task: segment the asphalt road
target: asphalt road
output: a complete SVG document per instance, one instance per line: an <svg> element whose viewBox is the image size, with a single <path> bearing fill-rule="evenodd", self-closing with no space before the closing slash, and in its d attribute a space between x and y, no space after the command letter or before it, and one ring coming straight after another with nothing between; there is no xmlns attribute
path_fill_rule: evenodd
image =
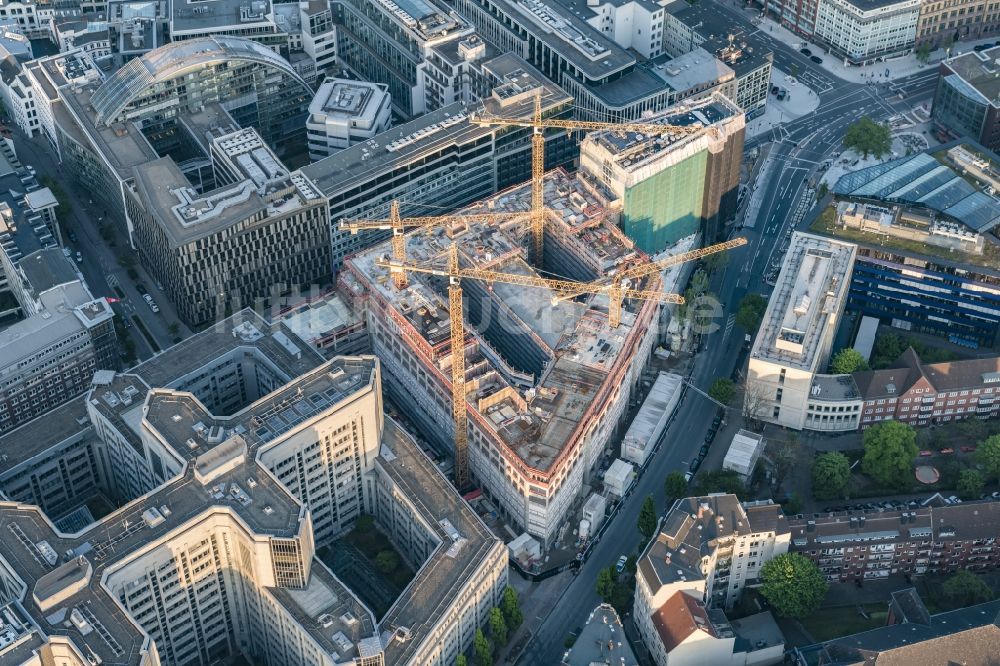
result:
<svg viewBox="0 0 1000 666"><path fill-rule="evenodd" d="M135 269L140 275L139 280L133 281L119 264L115 251L99 236L103 209L81 193L75 180L65 176L52 149L43 137L29 138L18 132L20 141L15 142L19 159L25 164L35 167L39 179L47 175L59 183L69 199L73 209L64 232L73 232L77 239L66 243L73 252L80 251L83 260L76 265L82 273L91 292L96 296L119 298L113 287L118 286L126 296L112 306L118 315L131 321L126 333L135 341L138 359L148 359L155 352L131 320L132 315L139 317L161 350L173 345L173 336L169 330L170 323L177 322L182 337L190 333L178 319L168 298L156 288L155 281L146 274L134 252L125 249L128 243L116 230L116 245L135 258ZM154 314L135 287L136 282L142 283L160 308L160 314Z"/></svg>
<svg viewBox="0 0 1000 666"><path fill-rule="evenodd" d="M767 293L770 288L762 281L770 265L780 265L782 239L791 233L790 215L800 200L811 170L838 151L847 126L862 116L884 119L909 107L913 101L931 95L935 83L934 72L921 72L885 87L841 82L811 63L794 48L766 37L775 51L774 65L787 72L795 62L802 83L819 84L820 104L815 112L783 125L774 135L748 142L748 147L771 141L771 157L777 165L758 185L766 190L754 227L742 230L749 244L732 252L724 270L714 275L712 289L729 308L717 319L718 329L707 337L703 352L697 358L691 381L705 391L716 377L730 377L741 351L743 331L732 325L733 315L741 297L748 291ZM560 663L565 638L578 626L582 626L591 610L600 602L593 588L599 570L614 564L620 555L629 553L640 540L635 521L644 497L652 495L659 510L665 510L664 478L670 471L686 471L689 460L696 456L716 410L716 405L688 390L685 403L664 435L665 441L583 567L545 618L540 619L536 630L517 663L525 666ZM752 14L724 2L713 2L748 31L760 31L750 20ZM907 95L905 101L896 96L901 90Z"/></svg>

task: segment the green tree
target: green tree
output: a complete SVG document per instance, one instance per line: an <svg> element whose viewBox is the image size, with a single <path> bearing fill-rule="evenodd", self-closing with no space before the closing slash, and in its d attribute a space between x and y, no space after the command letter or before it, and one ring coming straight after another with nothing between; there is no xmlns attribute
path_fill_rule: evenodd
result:
<svg viewBox="0 0 1000 666"><path fill-rule="evenodd" d="M869 369L868 363L860 352L852 348L843 348L832 359L830 365L830 370L831 374L848 374Z"/></svg>
<svg viewBox="0 0 1000 666"><path fill-rule="evenodd" d="M737 311L735 322L747 333L753 334L757 331L766 310L767 302L761 295L754 293L748 293L741 299L739 307Z"/></svg>
<svg viewBox="0 0 1000 666"><path fill-rule="evenodd" d="M977 461L982 464L989 475L1000 477L1000 435L993 435L978 444L976 454Z"/></svg>
<svg viewBox="0 0 1000 666"><path fill-rule="evenodd" d="M504 591L501 601L501 609L508 627L512 630L516 630L523 622L523 613L520 607L519 600L517 593L512 587L507 586Z"/></svg>
<svg viewBox="0 0 1000 666"><path fill-rule="evenodd" d="M829 192L829 187L825 182L821 182L816 192L816 197L817 201L821 201Z"/></svg>
<svg viewBox="0 0 1000 666"><path fill-rule="evenodd" d="M681 498L687 496L687 488L688 484L681 472L673 471L666 476L664 484L665 488L665 493L668 500Z"/></svg>
<svg viewBox="0 0 1000 666"><path fill-rule="evenodd" d="M597 593L604 603L609 603L614 596L616 580L616 573L612 567L599 570L595 587Z"/></svg>
<svg viewBox="0 0 1000 666"><path fill-rule="evenodd" d="M960 570L951 576L942 584L941 589L942 594L957 606L966 606L992 600L994 595L990 587L983 580L973 573L967 570Z"/></svg>
<svg viewBox="0 0 1000 666"><path fill-rule="evenodd" d="M396 552L392 550L387 549L377 553L375 560L376 567L384 574L388 574L396 570L399 564L399 558Z"/></svg>
<svg viewBox="0 0 1000 666"><path fill-rule="evenodd" d="M896 361L905 349L899 336L891 333L886 333L876 337L876 339L873 350L873 367L877 369L887 367Z"/></svg>
<svg viewBox="0 0 1000 666"><path fill-rule="evenodd" d="M746 488L739 474L732 470L715 470L699 476L692 495L701 496L717 492L733 494L742 499L746 494Z"/></svg>
<svg viewBox="0 0 1000 666"><path fill-rule="evenodd" d="M762 567L760 576L762 582L761 593L779 615L798 619L807 616L818 608L827 591L827 583L823 575L815 564L803 555L796 553L786 553L774 557Z"/></svg>
<svg viewBox="0 0 1000 666"><path fill-rule="evenodd" d="M478 628L474 636L473 646L473 650L475 657L476 666L492 666L493 662L492 647L481 629Z"/></svg>
<svg viewBox="0 0 1000 666"><path fill-rule="evenodd" d="M866 115L850 125L845 134L843 141L844 146L862 154L866 160L870 154L880 158L891 151L891 133L888 125L876 122Z"/></svg>
<svg viewBox="0 0 1000 666"><path fill-rule="evenodd" d="M655 503L652 496L647 495L643 503L638 517L637 526L640 532L647 540L651 538L656 530L657 519Z"/></svg>
<svg viewBox="0 0 1000 666"><path fill-rule="evenodd" d="M456 659L456 662L455 666L467 666L467 658L465 654L459 654Z"/></svg>
<svg viewBox="0 0 1000 666"><path fill-rule="evenodd" d="M709 396L721 403L728 406L732 401L735 396L735 384L730 378L720 377L714 380L707 392Z"/></svg>
<svg viewBox="0 0 1000 666"><path fill-rule="evenodd" d="M499 649L507 643L508 633L508 628L500 608L495 607L490 610L488 620L491 636L495 647Z"/></svg>
<svg viewBox="0 0 1000 666"><path fill-rule="evenodd" d="M915 55L918 61L923 64L927 64L929 60L932 50L929 42L925 42L916 48Z"/></svg>
<svg viewBox="0 0 1000 666"><path fill-rule="evenodd" d="M839 452L827 452L816 456L812 466L813 490L816 499L831 499L843 496L848 486L850 478L850 463L847 457Z"/></svg>
<svg viewBox="0 0 1000 666"><path fill-rule="evenodd" d="M863 439L865 452L862 461L862 470L880 484L893 488L904 489L908 487L912 479L912 464L918 453L915 430L907 424L891 420L878 423L868 428L864 433Z"/></svg>
<svg viewBox="0 0 1000 666"><path fill-rule="evenodd" d="M980 498L985 482L982 474L978 471L974 469L965 469L960 472L956 488L962 498L967 500Z"/></svg>
<svg viewBox="0 0 1000 666"><path fill-rule="evenodd" d="M766 447L767 456L770 460L773 481L776 486L780 486L791 470L795 467L800 449L798 443L797 436L793 431L782 437L774 437L768 440Z"/></svg>

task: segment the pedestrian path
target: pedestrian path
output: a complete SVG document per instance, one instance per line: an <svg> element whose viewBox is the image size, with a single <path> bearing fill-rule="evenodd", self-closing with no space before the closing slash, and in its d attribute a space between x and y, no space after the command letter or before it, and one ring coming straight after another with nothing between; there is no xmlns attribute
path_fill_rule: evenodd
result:
<svg viewBox="0 0 1000 666"><path fill-rule="evenodd" d="M914 53L895 57L867 66L846 65L844 60L829 52L827 47L813 43L807 38L796 34L770 18L765 18L760 21L760 31L768 33L775 39L796 49L807 48L816 56L822 58L823 62L813 65L845 81L856 83L877 83L882 84L923 72L927 72L929 77L935 75L938 62L948 57L972 50L974 46L982 44L992 44L998 41L996 37L958 43L950 49L938 49L930 53L926 62L921 62ZM807 83L807 73L800 77Z"/></svg>
<svg viewBox="0 0 1000 666"><path fill-rule="evenodd" d="M772 134L771 140L779 141L785 138L786 131L781 125L815 111L820 103L819 95L800 80L777 68L772 68L768 97L765 113L749 122L746 129L747 137L756 137L769 132ZM785 100L778 100L776 95L769 92L775 86L785 90L786 94Z"/></svg>

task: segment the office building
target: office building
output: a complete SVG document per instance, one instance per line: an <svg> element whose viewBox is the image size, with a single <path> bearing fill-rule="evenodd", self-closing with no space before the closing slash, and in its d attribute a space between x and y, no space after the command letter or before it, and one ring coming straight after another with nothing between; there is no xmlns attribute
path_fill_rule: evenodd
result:
<svg viewBox="0 0 1000 666"><path fill-rule="evenodd" d="M980 419L995 418L1000 410L1000 387L996 386L1000 379L1000 358L984 358L928 364L923 363L911 347L899 358L894 367L856 373L852 376L858 387L864 404L859 427L863 428L883 420L896 420L915 426L924 426L974 417Z"/></svg>
<svg viewBox="0 0 1000 666"><path fill-rule="evenodd" d="M845 306L857 249L855 245L796 231L792 236L784 261L750 354L745 395L744 412L756 420L773 423L798 430L825 423L829 428L856 429L859 404L850 386L833 377L823 374L830 357L832 344Z"/></svg>
<svg viewBox="0 0 1000 666"><path fill-rule="evenodd" d="M820 0L813 37L830 47L835 55L854 65L866 65L888 57L908 53L913 49L922 0Z"/></svg>
<svg viewBox="0 0 1000 666"><path fill-rule="evenodd" d="M235 37L253 40L275 50L287 49L288 34L281 31L276 24L272 0L218 0L207 4L196 0L172 0L167 4L169 8L169 36L171 43L200 38L223 37Z"/></svg>
<svg viewBox="0 0 1000 666"><path fill-rule="evenodd" d="M887 162L877 169L864 169L844 175L831 189L839 200L835 223L824 224L822 234L858 244L857 258L852 276L847 308L875 318L898 329L932 334L969 347L993 347L1000 342L1000 263L995 258L999 250L990 232L1000 221L1000 204L981 189L992 187L995 162L982 147L965 144L953 144L937 151L942 160L926 153Z"/></svg>
<svg viewBox="0 0 1000 666"><path fill-rule="evenodd" d="M374 353L382 359L388 392L438 451L451 454L454 441L449 354L466 354L469 424L469 462L472 479L497 505L502 518L517 532L526 531L548 548L605 451L611 442L658 335L653 323L660 306L651 300L628 304L621 326L609 328L606 298L592 295L584 302L553 303L552 291L463 280L468 322L465 350L451 350L448 304L436 278L414 273L406 290L398 291L376 260L389 251L386 243L350 257L339 277L341 293L366 315ZM549 211L546 219L544 272L591 281L643 257L606 216L602 201L580 181L559 170L545 174L544 195ZM420 263L441 263L451 243L456 242L462 265L528 275L538 274L526 261L526 220L464 225L454 229L419 228L405 235L408 257ZM530 184L505 191L462 212L528 211L530 201ZM661 279L654 275L646 288L657 289Z"/></svg>
<svg viewBox="0 0 1000 666"><path fill-rule="evenodd" d="M306 125L310 161L316 161L352 145L366 141L387 130L391 121L391 100L385 84L359 82L343 79L325 79L309 106L309 114Z"/></svg>
<svg viewBox="0 0 1000 666"><path fill-rule="evenodd" d="M317 187L299 171L289 172L253 129L245 129L213 138L210 146L217 186L202 192L195 189L172 157L162 157L134 168L134 180L126 189L126 211L133 227L133 237L143 264L161 284L182 319L192 327L218 318L224 314L294 287L317 284L330 278L330 256L328 206Z"/></svg>
<svg viewBox="0 0 1000 666"><path fill-rule="evenodd" d="M25 317L0 331L0 432L5 432L84 392L96 370L116 370L120 364L112 310L106 299L93 297L70 261L56 248L37 250L13 262L7 252L0 252L9 287L16 298Z"/></svg>
<svg viewBox="0 0 1000 666"><path fill-rule="evenodd" d="M663 46L664 53L675 59L699 50L710 54L733 73L734 78L726 77L720 91L728 97L751 118L763 113L769 94L773 55L765 42L755 35L741 32L732 33L732 26L722 18L716 8L708 4L680 2L667 3L664 23ZM688 94L699 92L697 87ZM666 62L668 69L674 61Z"/></svg>
<svg viewBox="0 0 1000 666"><path fill-rule="evenodd" d="M107 19L113 42L113 51L124 62L143 55L165 44L169 39L169 32L167 16L170 10L166 2L138 2L134 0L110 0L106 3Z"/></svg>
<svg viewBox="0 0 1000 666"><path fill-rule="evenodd" d="M1000 80L996 76L996 59L1000 58L1000 46L980 51L971 51L942 61L938 68L938 81L931 112L932 117L939 132L954 137L968 137L992 151L1000 150Z"/></svg>
<svg viewBox="0 0 1000 666"><path fill-rule="evenodd" d="M621 208L621 229L646 253L657 254L686 236L698 234L711 241L720 236L723 221L735 212L743 148L745 120L743 110L720 94L714 93L701 99L684 101L662 113L643 120L679 126L702 125L705 129L694 134L653 136L615 131L590 132L581 143L580 170L606 191L606 196Z"/></svg>
<svg viewBox="0 0 1000 666"><path fill-rule="evenodd" d="M646 112L659 111L691 94L691 88L708 89L731 82L725 69L701 67L696 70L707 78L694 86L688 77L683 77L677 88L673 87L662 40L668 10L637 2L593 4L586 7L559 0L542 1L492 0L459 0L456 9L473 23L483 38L504 52L517 53L574 97L578 115L594 120L638 119Z"/></svg>
<svg viewBox="0 0 1000 666"><path fill-rule="evenodd" d="M330 3L319 0L299 1L299 16L301 49L312 61L318 76L322 75L329 76L336 65L336 32Z"/></svg>
<svg viewBox="0 0 1000 666"><path fill-rule="evenodd" d="M505 54L483 64L493 90L483 105L467 106L458 102L382 133L364 144L359 144L303 168L302 172L315 184L329 201L334 266L339 266L345 257L388 237L377 232L353 235L338 228L340 219L388 218L391 201L398 198L403 216L446 213L522 181L531 170L530 128L484 127L470 122L471 113L485 109L499 115L531 118L535 96L541 94L544 117L572 117L572 98L515 55ZM546 167L570 165L578 155L577 142L563 130L552 130L545 134Z"/></svg>
<svg viewBox="0 0 1000 666"><path fill-rule="evenodd" d="M819 666L823 664L836 663L858 666L869 664L961 663L967 666L988 666L994 659L1000 639L1000 627L997 619L1000 612L1000 602L994 601L943 612L931 614L914 587L891 592L888 608L889 618L885 626L810 646L796 647L793 658L796 666Z"/></svg>
<svg viewBox="0 0 1000 666"><path fill-rule="evenodd" d="M125 190L134 178L134 169L168 154L194 170L204 165L204 125L189 130L191 118L206 120L209 114L219 126L254 127L270 146L292 155L305 151L305 121L312 92L285 60L257 42L229 37L213 37L173 43L131 60L106 80L87 55L79 50L33 61L26 68L33 86L40 127L76 179L106 211L106 216L120 225L123 232L131 236L132 228L125 214ZM242 94L250 86L258 90L257 95Z"/></svg>
<svg viewBox="0 0 1000 666"><path fill-rule="evenodd" d="M125 373L100 375L85 403L74 402L5 436L3 443L18 441L17 455L3 461L0 520L16 538L0 546L5 616L13 621L17 640L0 645L4 663L31 663L32 653L72 666L103 664L144 665L202 663L239 655L261 664L359 665L450 663L467 647L506 585L506 551L396 423L382 415L379 364L373 357L344 357L325 362L285 328L244 311ZM316 549L336 538L361 511L372 515L417 574L381 620L315 556ZM44 485L73 453L78 476L123 506L98 519L72 512L81 522L71 535L55 529L51 517L33 502L39 487L32 479L41 472Z"/></svg>
<svg viewBox="0 0 1000 666"><path fill-rule="evenodd" d="M937 1L921 2L917 28L916 43L918 47L925 45L932 49L946 47L957 38L961 41L970 41L997 35L1000 31L1000 8L993 3L985 0L960 0L952 3Z"/></svg>
<svg viewBox="0 0 1000 666"><path fill-rule="evenodd" d="M692 597L710 608L729 609L740 599L745 586L758 582L760 568L774 556L787 552L789 544L789 528L781 507L769 501L743 504L734 496L720 493L704 497L693 497L675 501L660 522L658 535L648 543L638 560L633 616L643 642L655 653L664 650L657 626L663 608L678 593ZM657 663L666 663L661 657Z"/></svg>
<svg viewBox="0 0 1000 666"><path fill-rule="evenodd" d="M404 0L400 2L367 2L363 0L343 0L332 5L336 24L339 62L363 81L375 81L387 84L394 110L404 118L410 119L458 101L473 102L468 77L463 76L468 65L486 56L485 44L475 34L475 29L461 16L435 0Z"/></svg>

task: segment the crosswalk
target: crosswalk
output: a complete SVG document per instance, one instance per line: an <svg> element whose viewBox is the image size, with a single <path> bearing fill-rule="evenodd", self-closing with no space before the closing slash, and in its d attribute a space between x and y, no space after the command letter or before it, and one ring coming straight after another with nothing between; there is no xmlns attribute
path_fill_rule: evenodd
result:
<svg viewBox="0 0 1000 666"><path fill-rule="evenodd" d="M734 314L730 314L727 319L726 324L724 331L723 338L723 345L726 342L734 327L735 323L736 315Z"/></svg>

